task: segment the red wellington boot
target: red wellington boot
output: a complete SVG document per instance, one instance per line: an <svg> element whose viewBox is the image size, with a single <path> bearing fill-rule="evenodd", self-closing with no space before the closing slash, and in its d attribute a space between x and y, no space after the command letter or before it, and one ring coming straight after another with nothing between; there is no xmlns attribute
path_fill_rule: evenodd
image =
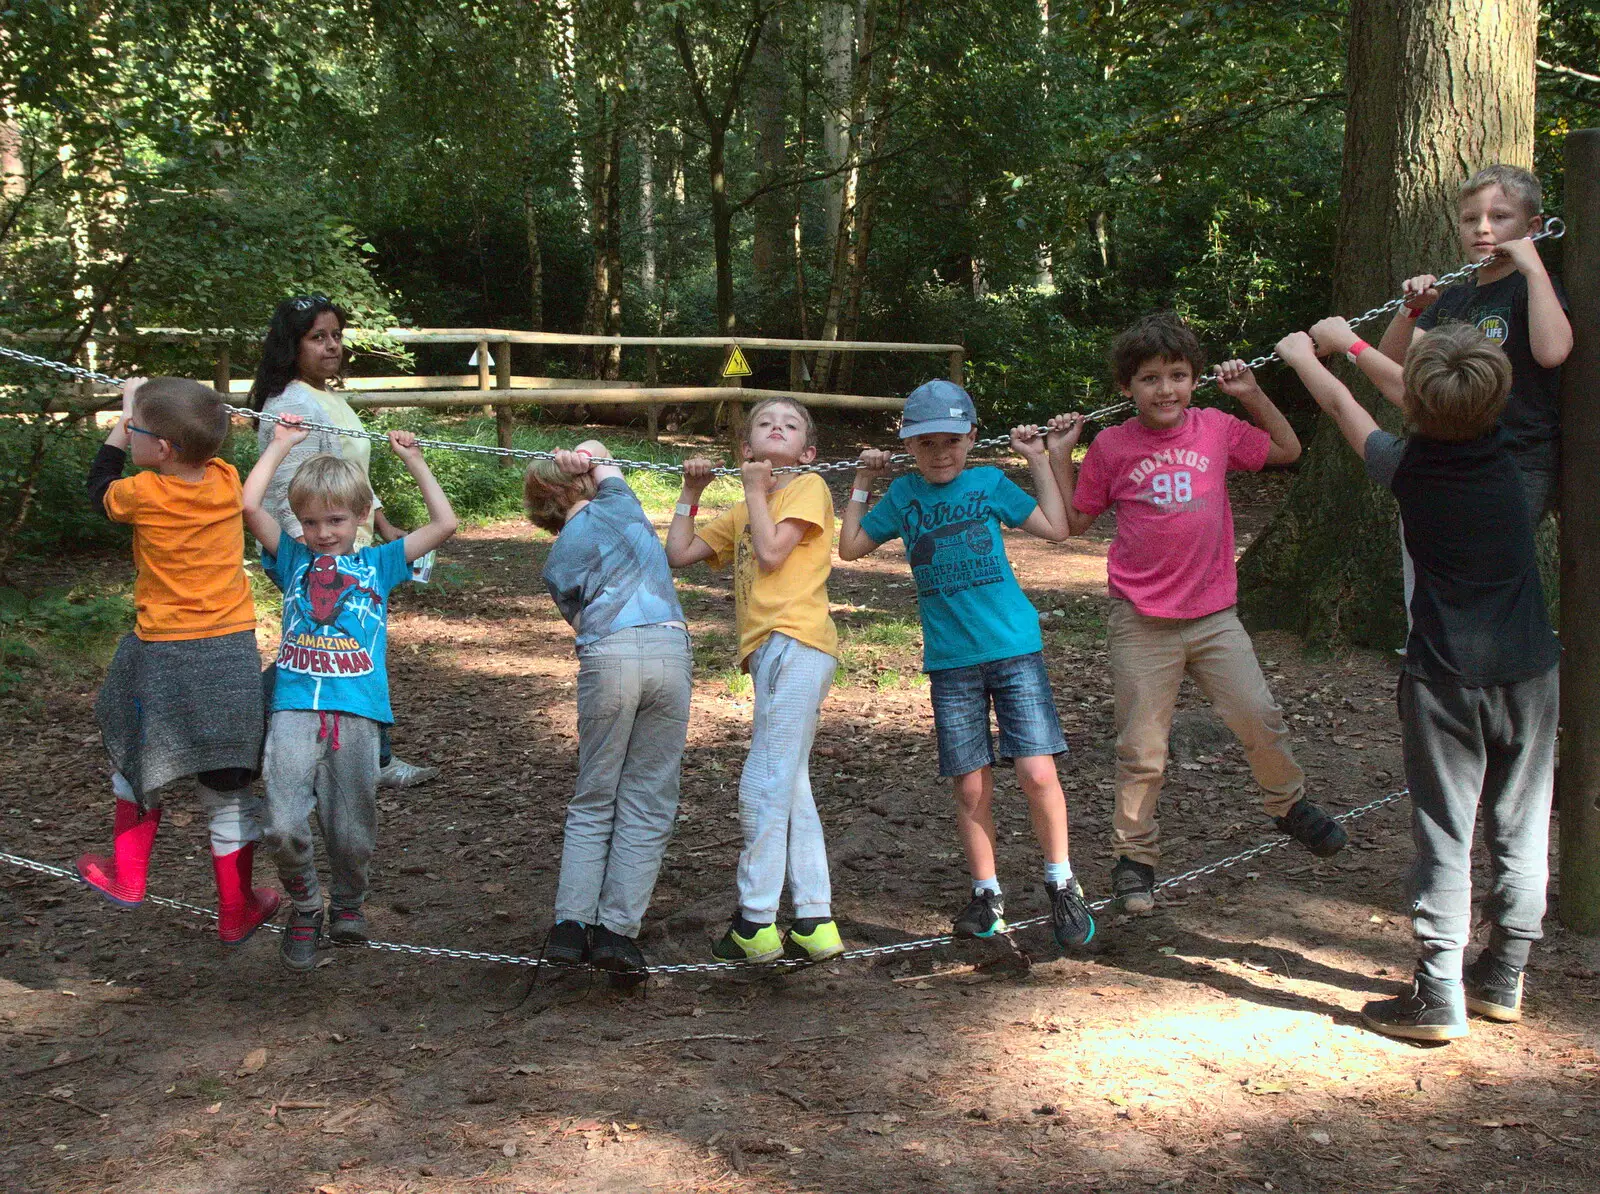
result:
<svg viewBox="0 0 1600 1194"><path fill-rule="evenodd" d="M77 861L77 871L84 882L114 904L124 907L134 907L144 899L148 866L162 811L159 806L143 812L131 801L116 799L115 804L113 853L110 857L85 853Z"/></svg>
<svg viewBox="0 0 1600 1194"><path fill-rule="evenodd" d="M279 892L271 888L251 889L255 843L248 843L228 854L213 853L213 864L218 896L218 935L223 943L232 946L240 945L276 913L280 902Z"/></svg>

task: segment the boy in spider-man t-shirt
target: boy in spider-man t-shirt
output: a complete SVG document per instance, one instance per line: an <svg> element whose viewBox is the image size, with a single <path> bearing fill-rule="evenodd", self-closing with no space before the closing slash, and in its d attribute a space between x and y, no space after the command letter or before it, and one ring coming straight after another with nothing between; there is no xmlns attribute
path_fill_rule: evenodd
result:
<svg viewBox="0 0 1600 1194"><path fill-rule="evenodd" d="M410 577L410 563L446 541L456 530L456 517L409 432L389 432L390 445L419 485L430 522L384 546L355 549L355 538L373 502L372 490L361 468L349 461L327 454L310 457L295 473L287 495L304 540L290 537L263 507L268 484L292 446L307 435L296 416L286 416L243 487L245 521L262 545L264 571L284 593L282 630L263 765L267 794L266 838L295 909L281 945L284 964L299 971L313 967L324 914L309 823L313 810L321 827L332 873L332 939L345 942L365 941L368 927L363 912L375 835L380 733L392 721L386 669L388 595Z"/></svg>

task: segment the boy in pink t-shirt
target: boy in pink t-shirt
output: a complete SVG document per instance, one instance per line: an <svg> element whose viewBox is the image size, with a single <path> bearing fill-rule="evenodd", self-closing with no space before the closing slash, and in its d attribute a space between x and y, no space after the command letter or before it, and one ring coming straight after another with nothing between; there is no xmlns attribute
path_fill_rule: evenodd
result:
<svg viewBox="0 0 1600 1194"><path fill-rule="evenodd" d="M1050 452L1074 536L1084 533L1104 510L1116 506L1117 532L1107 557L1110 596L1108 649L1114 684L1118 738L1112 888L1126 912L1151 912L1160 839L1156 808L1164 777L1172 715L1183 676L1187 671L1240 740L1277 826L1320 856L1333 855L1348 842L1344 829L1303 796L1305 777L1289 749L1288 732L1237 613L1234 527L1226 485L1226 472L1294 462L1301 452L1296 434L1241 361L1230 361L1217 368L1216 385L1243 405L1254 426L1218 409L1190 409L1192 393L1206 363L1197 338L1179 318L1163 313L1146 317L1116 338L1111 354L1116 384L1137 409L1136 417L1095 437L1079 470L1071 458L1083 426L1082 415L1060 416L1051 422Z"/></svg>

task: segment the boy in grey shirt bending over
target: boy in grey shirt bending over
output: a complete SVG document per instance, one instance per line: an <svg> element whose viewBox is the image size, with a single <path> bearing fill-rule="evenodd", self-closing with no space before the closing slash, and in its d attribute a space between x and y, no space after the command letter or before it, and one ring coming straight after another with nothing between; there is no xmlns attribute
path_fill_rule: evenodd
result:
<svg viewBox="0 0 1600 1194"><path fill-rule="evenodd" d="M566 964L591 963L627 985L643 980L646 962L635 943L675 821L691 697L692 657L689 637L660 539L618 467L592 463L609 455L602 443L590 440L573 451L558 451L552 461L534 461L525 477L525 505L530 521L555 535L542 576L556 604L575 631L578 656L579 769L575 794L568 808L553 923L542 956Z"/></svg>
<svg viewBox="0 0 1600 1194"><path fill-rule="evenodd" d="M1332 416L1373 479L1394 492L1417 574L1409 609L1413 621L1398 691L1416 854L1410 874L1413 925L1421 950L1413 986L1398 997L1366 1003L1362 1020L1372 1031L1409 1039L1440 1042L1467 1035L1467 1010L1497 1021L1520 1020L1523 974L1533 942L1542 936L1558 703L1559 645L1547 621L1534 548L1532 510L1500 424L1513 374L1507 356L1474 326L1445 324L1411 347L1403 370L1361 341L1342 319L1328 319L1279 343L1278 354L1298 372L1319 405ZM1416 432L1404 439L1386 432L1318 360L1316 354L1346 351L1387 397L1399 402ZM1471 858L1474 824L1481 806L1493 878L1482 912L1491 927L1486 950L1463 967L1471 926Z"/></svg>

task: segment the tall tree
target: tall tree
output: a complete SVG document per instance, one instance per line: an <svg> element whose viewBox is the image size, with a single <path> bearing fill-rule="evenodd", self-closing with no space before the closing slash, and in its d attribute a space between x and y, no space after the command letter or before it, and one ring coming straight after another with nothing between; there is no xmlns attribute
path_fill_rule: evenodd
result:
<svg viewBox="0 0 1600 1194"><path fill-rule="evenodd" d="M747 77L767 24L779 0L751 0L730 20L722 15L720 3L678 6L671 16L671 34L696 115L704 131L713 238L718 330L727 333L735 328L732 259L732 225L735 208L728 194L728 132L740 107Z"/></svg>
<svg viewBox="0 0 1600 1194"><path fill-rule="evenodd" d="M1496 162L1532 165L1537 5L1534 0L1353 0L1348 27L1347 109L1340 208L1333 265L1333 310L1357 313L1394 294L1405 277L1454 262L1460 257L1453 216L1455 190L1468 172ZM1365 481L1359 462L1344 449L1333 425L1322 422L1284 507L1241 560L1242 608L1253 625L1289 628L1310 638L1392 646L1403 640L1395 505L1386 493ZM1362 398L1388 426L1398 423L1393 410L1366 386Z"/></svg>

